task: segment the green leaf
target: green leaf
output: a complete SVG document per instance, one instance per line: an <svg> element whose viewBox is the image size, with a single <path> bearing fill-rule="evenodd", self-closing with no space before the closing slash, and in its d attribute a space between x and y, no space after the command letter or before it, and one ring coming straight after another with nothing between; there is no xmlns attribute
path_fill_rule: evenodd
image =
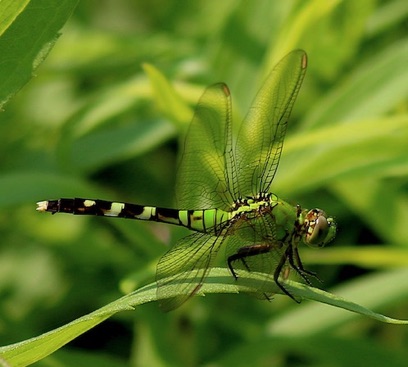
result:
<svg viewBox="0 0 408 367"><path fill-rule="evenodd" d="M137 306L156 300L156 284L152 283L103 307L96 311L59 328L36 337L19 343L0 348L0 357L13 366L23 366L40 360L91 328L118 312L132 310ZM285 286L290 293L297 297L316 301L364 315L385 323L408 325L408 320L398 320L374 312L362 306L329 293L309 286L291 281L285 281ZM207 283L203 285L198 294L203 295L207 293L232 293L245 292L250 293L259 288L259 282L264 282L263 274L251 273L246 273L236 282L227 269L213 268L210 272ZM162 294L166 297L173 297L178 295L178 284L168 284ZM271 281L271 290L276 293L283 293L275 283ZM395 274L399 277L406 276L406 272ZM277 326L276 325L269 329L273 333ZM315 325L314 319L309 318ZM302 312L303 307L298 310Z"/></svg>
<svg viewBox="0 0 408 367"><path fill-rule="evenodd" d="M335 193L342 196L343 199L353 211L359 213L364 219L367 225L382 238L386 242L395 243L407 248L408 228L406 224L408 220L408 213L407 208L408 196L405 188L391 181L378 179L373 175L372 176L352 178L335 183L332 188ZM387 220L384 220L384 213L386 213ZM406 160L406 155L401 159ZM395 146L396 151L399 148Z"/></svg>
<svg viewBox="0 0 408 367"><path fill-rule="evenodd" d="M408 320L396 320L374 312L365 307L361 306L360 303L372 308L381 308L387 305L395 305L407 299L408 295L408 286L406 281L408 274L408 268L402 268L400 269L381 272L364 276L337 287L332 291L345 297L341 298L319 290L318 293L322 292L328 297L319 301L328 304L354 312L356 314L340 312L338 310L325 308L323 312L321 303L310 303L301 308L294 308L280 317L273 320L267 325L267 335L285 336L314 335L318 333L327 332L356 319L357 314L364 315L382 322L397 324L408 324ZM357 303L344 300L346 298L356 300ZM313 299L318 300L314 296Z"/></svg>
<svg viewBox="0 0 408 367"><path fill-rule="evenodd" d="M408 61L408 39L406 38L394 43L390 47L383 49L373 57L361 60L359 66L353 70L343 82L337 86L320 101L315 104L315 108L309 111L302 125L304 129L314 129L321 126L327 126L336 122L351 123L357 120L372 118L377 118L389 111L401 102L405 102L408 94L408 70L406 66Z"/></svg>
<svg viewBox="0 0 408 367"><path fill-rule="evenodd" d="M299 42L303 36L307 32L309 28L313 28L320 18L329 16L336 8L341 1L337 0L324 1L320 0L311 1L296 14L290 22L286 22L283 30L278 38L273 40L274 42L269 45L269 53L266 58L267 61L264 70L265 75L279 58L279 56L299 46Z"/></svg>
<svg viewBox="0 0 408 367"><path fill-rule="evenodd" d="M148 64L144 64L143 67L149 78L153 89L153 94L157 103L158 103L159 107L170 120L180 127L190 122L192 115L192 110L176 92L170 83L162 73L152 65Z"/></svg>
<svg viewBox="0 0 408 367"><path fill-rule="evenodd" d="M327 247L322 251L315 251L311 249L302 249L302 260L308 264L333 265L345 264L358 266L364 268L372 269L385 268L408 267L408 248L393 246L366 246L362 247L340 246Z"/></svg>
<svg viewBox="0 0 408 367"><path fill-rule="evenodd" d="M406 362L408 359L408 355L404 349L398 350L394 347L390 346L385 343L374 343L369 339L363 338L357 334L352 338L347 339L342 335L331 333L303 337L300 333L287 336L266 336L263 334L256 338L241 344L234 348L230 348L217 362L217 366L224 367L234 366L235 367L260 366L266 366L265 361L273 361L280 358L283 355L296 356L297 360L307 361L307 366L324 366L331 365L334 355L336 360L334 366L361 366L380 367L384 366L401 367L406 367Z"/></svg>
<svg viewBox="0 0 408 367"><path fill-rule="evenodd" d="M94 171L99 168L127 158L134 158L158 146L166 141L175 134L175 127L163 120L140 120L130 125L120 126L112 126L85 136L72 142L72 164L86 172ZM105 149L108 145L109 149Z"/></svg>
<svg viewBox="0 0 408 367"><path fill-rule="evenodd" d="M24 10L29 2L29 0L22 1L8 0L3 0L0 4L0 37L7 30L14 21Z"/></svg>
<svg viewBox="0 0 408 367"><path fill-rule="evenodd" d="M326 127L289 136L286 140L280 164L281 167L274 182L274 190L284 195L294 191L299 192L309 190L314 187L327 186L329 180L358 179L383 175L394 166L400 166L406 162L405 158L408 153L408 146L406 142L408 138L408 115L395 115L388 118L365 120L356 120L351 123L326 124ZM393 139L384 139L384 136L393 136ZM300 181L299 177L308 177ZM286 170L282 167L291 167Z"/></svg>
<svg viewBox="0 0 408 367"><path fill-rule="evenodd" d="M34 202L49 197L58 197L61 195L66 195L68 196L75 195L80 191L83 195L87 195L102 193L102 191L78 178L65 176L59 176L54 174L19 172L4 174L0 177L0 192L9 194L0 196L0 208L32 202L34 209Z"/></svg>
<svg viewBox="0 0 408 367"><path fill-rule="evenodd" d="M70 16L79 0L47 0L13 1L0 1L0 54L2 58L0 72L0 108L20 89L30 80L34 72L48 54L59 36L58 32Z"/></svg>

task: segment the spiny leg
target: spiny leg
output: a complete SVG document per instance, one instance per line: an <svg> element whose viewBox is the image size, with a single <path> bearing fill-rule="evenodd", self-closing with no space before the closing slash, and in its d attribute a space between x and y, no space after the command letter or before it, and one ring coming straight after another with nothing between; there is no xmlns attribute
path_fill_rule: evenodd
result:
<svg viewBox="0 0 408 367"><path fill-rule="evenodd" d="M299 255L295 248L295 250L294 251L291 245L288 249L290 248L290 250L287 255L287 258L290 265L301 277L308 285L312 285L310 281L306 275L309 275L309 272L304 269L299 256Z"/></svg>
<svg viewBox="0 0 408 367"><path fill-rule="evenodd" d="M256 245L246 246L239 249L238 252L228 257L227 261L229 269L236 280L238 279L238 276L233 268L232 263L235 261L240 260L246 268L249 273L251 270L245 260L245 258L259 255L264 254L270 252L271 248L271 244L260 244ZM264 298L269 301L270 297L265 293L263 293Z"/></svg>
<svg viewBox="0 0 408 367"><path fill-rule="evenodd" d="M292 250L291 246L289 246L281 257L280 261L277 266L274 273L274 281L283 292L296 302L299 303L301 302L296 299L295 299L293 295L288 291L284 287L279 280L279 277L282 271L283 267L288 259L289 259L289 263L292 265L290 262L290 258L292 257L292 261L293 263L293 258L291 254ZM293 268L297 269L296 267Z"/></svg>
<svg viewBox="0 0 408 367"><path fill-rule="evenodd" d="M238 252L228 257L227 262L229 269L236 280L238 277L232 265L233 262L240 260L248 271L251 271L247 264L245 260L246 257L256 256L262 254L270 252L271 248L270 244L259 244L257 245L252 245L243 247L238 250Z"/></svg>
<svg viewBox="0 0 408 367"><path fill-rule="evenodd" d="M313 277L319 281L320 283L321 281L319 277L318 277L316 273L305 269L299 255L298 248L296 247L291 253L288 259L289 263L305 281L308 285L312 285L310 281L307 277L307 275Z"/></svg>

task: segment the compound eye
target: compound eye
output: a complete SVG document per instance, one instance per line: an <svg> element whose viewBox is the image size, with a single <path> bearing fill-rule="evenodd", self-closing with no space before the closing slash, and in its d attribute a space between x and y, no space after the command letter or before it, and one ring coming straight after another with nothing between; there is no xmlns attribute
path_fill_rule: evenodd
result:
<svg viewBox="0 0 408 367"><path fill-rule="evenodd" d="M304 242L311 247L323 247L328 243L333 240L336 234L337 227L332 217L327 217L326 213L322 210L318 209L312 209L306 214L305 219L306 232L304 238Z"/></svg>
<svg viewBox="0 0 408 367"><path fill-rule="evenodd" d="M311 228L311 232L307 235L307 242L310 246L317 247L321 247L325 245L325 240L328 234L329 230L329 224L325 216L320 213L314 221L310 223L309 228Z"/></svg>

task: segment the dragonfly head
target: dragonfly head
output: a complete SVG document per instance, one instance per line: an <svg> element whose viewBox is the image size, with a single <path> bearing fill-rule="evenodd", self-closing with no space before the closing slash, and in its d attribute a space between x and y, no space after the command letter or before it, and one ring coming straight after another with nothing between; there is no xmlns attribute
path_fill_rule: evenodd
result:
<svg viewBox="0 0 408 367"><path fill-rule="evenodd" d="M327 215L323 210L319 209L311 209L306 215L305 219L305 223L306 231L304 239L306 244L310 246L315 248L324 247L328 243L334 239L336 232L336 224L332 218L327 216Z"/></svg>

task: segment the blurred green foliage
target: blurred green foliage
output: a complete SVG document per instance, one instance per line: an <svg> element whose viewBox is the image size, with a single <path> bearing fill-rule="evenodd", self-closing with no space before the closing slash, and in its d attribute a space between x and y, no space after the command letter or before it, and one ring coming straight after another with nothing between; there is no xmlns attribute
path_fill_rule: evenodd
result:
<svg viewBox="0 0 408 367"><path fill-rule="evenodd" d="M57 33L76 5L77 1L23 1L0 3L0 99L0 124L0 345L6 345L42 334L96 309L154 279L154 266L162 253L188 231L159 224L57 215L39 215L35 210L35 201L77 196L173 207L177 154L194 107L205 86L222 80L228 84L232 92L235 122L241 120L263 78L280 57L295 48L304 48L309 56L308 72L293 112L273 190L282 197L305 207L321 207L336 218L340 229L334 244L322 250L300 250L307 267L318 271L323 288L394 317L408 319L408 225L408 3L404 0L214 1L127 0L81 1L57 38ZM286 297L276 296L272 303L258 301L244 295L225 295L197 297L175 312L163 315L155 303L138 307L135 311L119 313L43 361L38 365L181 366L210 365L230 366L355 365L406 366L408 335L407 327L383 324L319 304L296 304ZM159 78L158 69L171 83Z"/></svg>

